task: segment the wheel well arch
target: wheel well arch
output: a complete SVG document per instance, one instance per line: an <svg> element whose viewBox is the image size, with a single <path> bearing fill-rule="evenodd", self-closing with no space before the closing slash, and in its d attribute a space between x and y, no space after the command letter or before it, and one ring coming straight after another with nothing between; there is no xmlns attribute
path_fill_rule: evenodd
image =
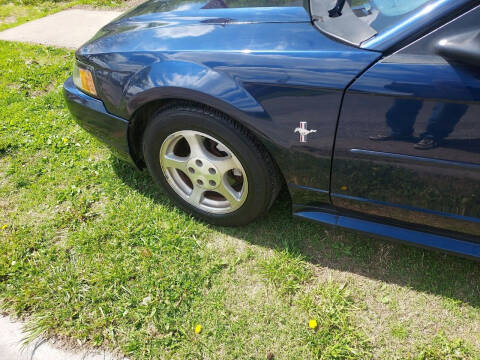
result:
<svg viewBox="0 0 480 360"><path fill-rule="evenodd" d="M149 121L156 112L163 107L167 106L169 104L178 100L179 99L161 99L148 102L135 111L131 117L128 126L127 135L128 145L131 157L138 168L143 170L146 166L143 156L142 141L143 135Z"/></svg>
<svg viewBox="0 0 480 360"><path fill-rule="evenodd" d="M132 159L138 168L142 169L146 167L143 157L143 153L142 140L144 132L149 122L156 113L162 111L162 109L175 103L182 104L187 104L192 106L208 108L209 110L221 113L246 130L269 156L274 164L283 183L285 183L285 178L275 158L268 149L258 134L235 116L228 112L221 110L214 106L200 102L182 98L169 97L150 101L144 104L133 113L129 122L127 135L129 147Z"/></svg>

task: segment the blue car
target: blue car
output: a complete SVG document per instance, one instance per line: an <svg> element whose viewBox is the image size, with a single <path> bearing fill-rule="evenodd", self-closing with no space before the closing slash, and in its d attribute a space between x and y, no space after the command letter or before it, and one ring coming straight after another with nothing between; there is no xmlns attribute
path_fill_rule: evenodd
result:
<svg viewBox="0 0 480 360"><path fill-rule="evenodd" d="M117 155L149 173L179 207L208 222L224 226L244 225L267 213L282 187L289 188L294 216L474 258L480 259L480 0L150 0L123 15L107 25L77 51L73 76L64 83L64 94L69 108L77 123L110 146Z"/></svg>

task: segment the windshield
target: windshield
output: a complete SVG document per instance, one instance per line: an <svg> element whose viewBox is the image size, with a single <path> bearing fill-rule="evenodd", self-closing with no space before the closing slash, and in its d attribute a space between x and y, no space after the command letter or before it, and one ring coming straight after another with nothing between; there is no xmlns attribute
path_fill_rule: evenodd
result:
<svg viewBox="0 0 480 360"><path fill-rule="evenodd" d="M311 11L314 22L319 29L328 34L355 45L359 45L364 41L370 38L385 29L400 23L405 19L419 12L422 8L439 0L311 0Z"/></svg>

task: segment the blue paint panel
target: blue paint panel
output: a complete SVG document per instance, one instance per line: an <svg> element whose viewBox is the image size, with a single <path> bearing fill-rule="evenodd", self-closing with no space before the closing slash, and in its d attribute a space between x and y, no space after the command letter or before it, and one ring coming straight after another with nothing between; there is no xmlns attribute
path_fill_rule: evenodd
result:
<svg viewBox="0 0 480 360"><path fill-rule="evenodd" d="M129 153L127 138L128 121L108 113L101 101L85 94L76 88L71 77L64 83L64 97L68 107L72 115L79 125L96 137L106 143L118 156L132 163Z"/></svg>
<svg viewBox="0 0 480 360"><path fill-rule="evenodd" d="M172 19L183 18L195 18L207 16L220 16L225 17L225 14L231 13L233 18L251 21L259 17L264 20L273 21L277 19L291 19L298 20L295 16L299 17L302 21L309 21L309 18L305 16L305 10L308 6L308 2L301 0L285 0L281 1L261 0L245 2L226 0L190 0L172 1L158 0L156 1L149 1L142 4L126 13L118 19L122 21L126 19L137 19L140 17L155 17L159 14L165 14Z"/></svg>
<svg viewBox="0 0 480 360"><path fill-rule="evenodd" d="M480 102L480 90L478 84L480 76L480 71L462 66L453 66L441 58L430 56L414 56L405 58L398 54L384 60L371 69L362 79L358 81L350 88L351 92L404 97L410 97L468 102Z"/></svg>
<svg viewBox="0 0 480 360"><path fill-rule="evenodd" d="M471 223L472 222L480 224L480 218L476 218L449 213L445 213L429 209L416 208L408 205L394 203L377 200L368 199L359 197L335 193L331 193L331 197L339 200L350 200L355 202L368 203L379 208L384 207L391 207L393 206L400 209L406 210L413 213L423 213L431 215L439 216L463 221L467 223Z"/></svg>
<svg viewBox="0 0 480 360"><path fill-rule="evenodd" d="M448 160L429 158L421 156L417 156L398 154L394 153L373 151L369 150L356 149L352 149L349 151L353 154L357 154L370 156L380 158L390 158L396 160L400 162L402 161L415 162L426 163L435 164L447 166L463 168L480 170L480 164L477 164L465 162L460 162Z"/></svg>
<svg viewBox="0 0 480 360"><path fill-rule="evenodd" d="M350 86L345 96L338 128L332 172L332 202L336 207L406 222L480 237L480 68L446 60L435 53L435 45L445 37L455 35L455 30L464 31L478 30L479 6L447 25L375 64ZM433 139L437 145L429 148L421 148L419 142L423 139ZM378 135L391 136L380 141Z"/></svg>
<svg viewBox="0 0 480 360"><path fill-rule="evenodd" d="M151 26L153 23L168 24L174 24L180 21L191 24L198 23L205 23L210 24L217 23L221 24L230 23L258 23L262 22L277 23L302 22L310 22L310 18L308 13L305 8L298 6L292 6L288 7L267 7L245 8L228 8L206 9L197 9L193 8L168 12L167 16L165 12L140 12L136 11L128 12L108 26L112 27L119 23L127 24L131 25L136 24L140 27L144 27L146 23Z"/></svg>

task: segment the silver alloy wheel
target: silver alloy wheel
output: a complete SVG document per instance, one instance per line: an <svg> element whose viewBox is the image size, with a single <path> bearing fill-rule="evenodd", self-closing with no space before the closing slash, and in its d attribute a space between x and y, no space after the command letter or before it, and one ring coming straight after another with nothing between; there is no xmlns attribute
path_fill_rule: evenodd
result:
<svg viewBox="0 0 480 360"><path fill-rule="evenodd" d="M168 183L177 194L190 204L201 210L214 214L225 214L230 213L240 208L247 198L248 190L248 184L247 177L242 165L233 152L218 140L207 134L191 130L182 130L169 135L164 141L160 150L160 165Z"/></svg>

